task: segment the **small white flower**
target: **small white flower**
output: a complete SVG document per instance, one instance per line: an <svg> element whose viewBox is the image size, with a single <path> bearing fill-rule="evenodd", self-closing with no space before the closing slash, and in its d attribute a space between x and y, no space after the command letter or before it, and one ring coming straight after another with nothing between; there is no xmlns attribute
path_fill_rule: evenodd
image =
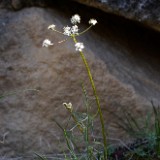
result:
<svg viewBox="0 0 160 160"><path fill-rule="evenodd" d="M78 14L74 14L76 15L73 15L71 19L71 23L74 24L80 23L81 18L80 17Z"/></svg>
<svg viewBox="0 0 160 160"><path fill-rule="evenodd" d="M48 47L49 46L54 44L48 39L45 39L43 42L42 47Z"/></svg>
<svg viewBox="0 0 160 160"><path fill-rule="evenodd" d="M49 29L55 30L56 25L52 24L53 25L49 25L48 28Z"/></svg>
<svg viewBox="0 0 160 160"><path fill-rule="evenodd" d="M76 49L76 51L80 51L81 52L84 48L84 47L83 43L79 42L78 41L75 45Z"/></svg>
<svg viewBox="0 0 160 160"><path fill-rule="evenodd" d="M71 35L71 27L67 27L69 26L63 28L64 32L63 34L69 36Z"/></svg>
<svg viewBox="0 0 160 160"><path fill-rule="evenodd" d="M98 22L97 21L96 19L90 19L89 22L89 24L94 25Z"/></svg>
<svg viewBox="0 0 160 160"><path fill-rule="evenodd" d="M63 103L63 105L64 105L66 109L70 110L72 113L73 108L72 107L72 103L70 102L71 103L66 104L68 103Z"/></svg>
<svg viewBox="0 0 160 160"><path fill-rule="evenodd" d="M72 34L78 34L78 30L79 30L77 25L73 25L75 26L72 26L71 30Z"/></svg>

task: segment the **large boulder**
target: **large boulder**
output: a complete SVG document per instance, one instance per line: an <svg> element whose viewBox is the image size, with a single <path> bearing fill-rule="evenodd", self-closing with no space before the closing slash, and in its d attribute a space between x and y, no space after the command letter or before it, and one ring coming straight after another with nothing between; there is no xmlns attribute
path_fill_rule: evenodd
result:
<svg viewBox="0 0 160 160"><path fill-rule="evenodd" d="M139 22L146 25L151 28L153 28L159 31L160 31L160 11L159 13L160 7L160 1L158 0L117 0L113 1L115 0L73 0L92 7L98 8L108 13L114 14L129 19Z"/></svg>
<svg viewBox="0 0 160 160"><path fill-rule="evenodd" d="M0 136L4 143L0 143L0 155L14 156L15 155L33 154L33 152L45 153L58 152L63 150L57 147L60 141L62 145L66 142L62 139L62 133L52 119L55 119L62 124L65 123L68 113L62 105L63 102L72 102L73 106L75 110L83 110L83 95L81 85L82 80L86 87L92 105L91 110L96 112L96 107L91 86L90 85L86 71L80 56L74 49L74 44L71 39L59 44L58 42L65 39L63 35L47 30L48 25L54 23L58 29L62 30L64 26L69 25L69 19L73 13L77 12L81 15L85 22L89 20L89 16L97 18L99 24L78 39L86 45L84 51L90 66L100 99L105 121L105 126L109 134L109 138L114 139L129 140L129 136L120 128L116 125L117 121L117 117L123 119L123 112L126 108L137 119L144 116L151 109L150 100L154 99L155 102L159 102L160 91L159 84L160 75L159 64L159 38L158 34L147 30L133 23L127 22L115 17L110 17L103 13L92 10L86 15L89 8L69 5L65 7L57 7L50 9L34 8L27 8L17 11L13 11L5 9L0 9L0 62L1 66L0 73L0 94L5 95L0 101ZM54 45L48 48L42 48L42 41L47 38L51 39ZM96 130L97 136L100 136L100 128L99 121L96 119ZM81 23L81 30L87 27L88 25Z"/></svg>
<svg viewBox="0 0 160 160"><path fill-rule="evenodd" d="M63 5L70 3L69 1L73 1L75 1L88 6L97 8L111 14L114 14L137 22L145 25L149 27L157 30L160 31L160 14L159 12L160 8L160 4L159 0L138 0L140 1L132 0L84 0L68 0L68 1L64 0L55 1L49 0L26 0L28 1L20 0L0 0L0 8L7 8L11 9L18 10L25 7L36 6L45 7L50 6L48 7L55 6L57 3Z"/></svg>

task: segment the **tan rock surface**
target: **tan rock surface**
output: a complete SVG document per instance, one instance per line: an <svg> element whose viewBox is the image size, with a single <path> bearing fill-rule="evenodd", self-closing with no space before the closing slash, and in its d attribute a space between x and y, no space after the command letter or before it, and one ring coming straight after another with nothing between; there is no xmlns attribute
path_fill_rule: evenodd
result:
<svg viewBox="0 0 160 160"><path fill-rule="evenodd" d="M57 145L62 139L62 133L53 121L53 117L60 123L64 124L68 114L62 105L63 102L71 102L76 109L82 110L83 102L82 96L81 81L84 81L89 95L93 103L92 109L95 111L96 106L93 99L92 90L90 86L86 72L79 54L75 52L74 45L71 40L59 45L57 42L65 38L46 29L53 22L58 28L62 29L64 25L68 24L69 15L65 15L55 9L28 8L15 12L1 9L0 14L0 39L1 43L0 48L0 94L9 93L15 91L19 93L3 98L0 102L0 135L2 140L4 137L4 144L0 144L0 155L5 155L9 156L21 154L33 154L33 152L45 153L58 152L62 150ZM87 34L80 38L86 46L85 51L95 82L101 102L105 120L105 124L111 137L123 139L127 139L126 133L115 126L116 118L111 112L122 117L122 108L126 108L132 112L137 118L146 114L146 111L150 109L150 104L147 98L156 93L158 98L159 88L153 89L149 94L146 90L152 88L152 84L157 85L152 78L156 74L147 77L147 68L143 68L143 62L139 65L138 60L131 57L129 52L126 48L117 47L116 43L109 44L114 38L110 38L109 36L103 37L100 32L95 33L91 30ZM45 38L51 39L56 44L52 47L48 48L42 48L42 43ZM20 92L26 89L38 89L39 92L30 91ZM130 83L130 77L137 73L133 79L134 83ZM138 86L144 83L142 90L138 90ZM100 133L100 128L97 126L97 137ZM151 65L151 71L154 71L154 66ZM136 71L142 69L140 74ZM108 35L107 30L103 35ZM137 66L133 65L137 62ZM96 120L96 124L100 123ZM82 28L87 27L82 25ZM131 58L133 63L130 62Z"/></svg>

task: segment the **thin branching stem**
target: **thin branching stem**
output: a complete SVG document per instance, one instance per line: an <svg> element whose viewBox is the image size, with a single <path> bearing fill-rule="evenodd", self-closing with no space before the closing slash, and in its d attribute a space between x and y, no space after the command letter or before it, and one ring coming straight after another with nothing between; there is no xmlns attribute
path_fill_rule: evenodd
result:
<svg viewBox="0 0 160 160"><path fill-rule="evenodd" d="M75 36L79 36L88 31L93 25L90 26L86 29L77 35Z"/></svg>
<svg viewBox="0 0 160 160"><path fill-rule="evenodd" d="M53 29L53 31L54 31L63 35L65 35L63 33L57 30Z"/></svg>

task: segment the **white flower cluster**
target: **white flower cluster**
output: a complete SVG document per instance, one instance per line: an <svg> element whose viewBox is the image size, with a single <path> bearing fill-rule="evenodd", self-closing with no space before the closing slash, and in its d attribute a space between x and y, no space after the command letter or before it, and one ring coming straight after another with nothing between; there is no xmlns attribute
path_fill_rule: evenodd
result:
<svg viewBox="0 0 160 160"><path fill-rule="evenodd" d="M78 14L74 14L76 15L73 15L71 19L71 23L74 24L80 23L81 19L79 15Z"/></svg>
<svg viewBox="0 0 160 160"><path fill-rule="evenodd" d="M69 36L71 36L73 33L74 35L78 34L78 30L79 30L77 25L73 25L75 26L69 27L68 26L63 28L64 30L63 34Z"/></svg>
<svg viewBox="0 0 160 160"><path fill-rule="evenodd" d="M84 48L84 47L83 43L79 42L78 41L75 45L76 51L80 51L81 52Z"/></svg>
<svg viewBox="0 0 160 160"><path fill-rule="evenodd" d="M97 24L97 20L94 19L90 19L89 22L89 24L93 25Z"/></svg>
<svg viewBox="0 0 160 160"><path fill-rule="evenodd" d="M71 27L67 26L63 28L63 33L55 29L56 26L53 24L48 26L48 29L50 29L57 32L67 36L75 36L79 35L78 30L79 32L79 29L77 25L77 23L80 23L81 21L81 17L77 14L76 14L72 16L70 20L72 21L70 22L74 25ZM78 41L75 45L76 49L76 51L80 51L81 52L84 48L84 47L83 43L79 42ZM53 44L50 40L46 39L43 42L42 46L45 47L47 47L53 45ZM90 25L92 26L97 24L97 20L95 19L90 19L89 22ZM86 32L89 29L84 30L86 31L84 31L79 34L83 33L82 34Z"/></svg>
<svg viewBox="0 0 160 160"><path fill-rule="evenodd" d="M42 46L45 47L47 47L53 45L53 44L49 39L45 39L43 42Z"/></svg>
<svg viewBox="0 0 160 160"><path fill-rule="evenodd" d="M78 14L74 14L76 15L72 16L71 21L72 24L74 24L72 27L68 27L68 26L63 28L64 32L63 33L64 35L71 36L73 34L74 35L78 35L78 30L79 30L77 25L75 24L79 23L80 23L81 19L79 15Z"/></svg>
<svg viewBox="0 0 160 160"><path fill-rule="evenodd" d="M73 17L72 15L71 22L71 23L75 25L71 27L67 27L69 26L63 28L64 31L63 34L69 36L74 35L78 35L79 33L78 32L79 30L77 25L75 24L80 23L81 19L79 15L77 14L76 13ZM89 22L89 24L93 25L97 24L97 20L93 19L90 19Z"/></svg>
<svg viewBox="0 0 160 160"><path fill-rule="evenodd" d="M56 25L52 24L53 25L49 25L48 28L49 29L55 30Z"/></svg>

